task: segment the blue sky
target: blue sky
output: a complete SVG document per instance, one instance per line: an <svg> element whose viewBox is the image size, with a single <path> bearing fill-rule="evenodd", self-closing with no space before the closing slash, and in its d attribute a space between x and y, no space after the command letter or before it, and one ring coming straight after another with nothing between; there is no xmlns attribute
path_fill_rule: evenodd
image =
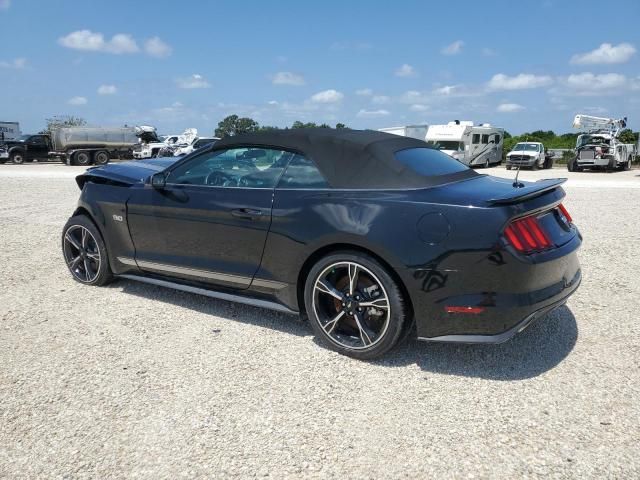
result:
<svg viewBox="0 0 640 480"><path fill-rule="evenodd" d="M354 128L372 128L421 123L434 124L456 119L493 123L515 133L539 129L569 132L574 113L629 117L630 127L640 129L640 9L638 0L622 0L614 2L542 0L532 1L379 2L351 1L221 1L195 2L185 1L0 0L0 121L20 121L23 132L39 131L48 115L69 114L85 117L92 125L152 124L164 133L175 133L194 126L203 134L211 134L220 119L231 113L253 117L262 124L285 126L296 120L333 123L342 122Z"/></svg>

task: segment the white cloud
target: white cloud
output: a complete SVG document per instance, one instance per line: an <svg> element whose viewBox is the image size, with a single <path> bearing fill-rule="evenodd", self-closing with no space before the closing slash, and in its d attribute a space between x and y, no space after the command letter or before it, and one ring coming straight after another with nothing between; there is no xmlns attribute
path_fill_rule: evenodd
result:
<svg viewBox="0 0 640 480"><path fill-rule="evenodd" d="M6 10L10 7L11 3L11 0L0 0L0 10Z"/></svg>
<svg viewBox="0 0 640 480"><path fill-rule="evenodd" d="M202 75L198 74L194 74L190 76L185 78L180 78L176 80L177 86L183 89L198 89L209 88L210 84Z"/></svg>
<svg viewBox="0 0 640 480"><path fill-rule="evenodd" d="M284 71L275 74L272 78L272 83L275 85L281 85L300 86L305 85L305 78L301 75L290 72Z"/></svg>
<svg viewBox="0 0 640 480"><path fill-rule="evenodd" d="M319 92L311 96L310 101L314 103L324 103L322 104L335 103L339 102L345 97L342 93L333 89L323 91Z"/></svg>
<svg viewBox="0 0 640 480"><path fill-rule="evenodd" d="M455 85L448 85L446 86L440 87L435 89L435 93L441 95L451 95L455 93L457 88Z"/></svg>
<svg viewBox="0 0 640 480"><path fill-rule="evenodd" d="M268 105L275 106L279 105L279 102L275 100L272 100L268 102Z"/></svg>
<svg viewBox="0 0 640 480"><path fill-rule="evenodd" d="M412 104L409 108L410 111L417 112L424 112L430 109L429 108L427 105L421 104Z"/></svg>
<svg viewBox="0 0 640 480"><path fill-rule="evenodd" d="M102 85L97 89L97 93L100 95L112 95L117 93L117 87L113 85Z"/></svg>
<svg viewBox="0 0 640 480"><path fill-rule="evenodd" d="M624 43L614 46L609 43L603 43L597 48L589 52L574 55L569 62L575 64L616 64L626 62L635 54L636 50L634 46L628 43Z"/></svg>
<svg viewBox="0 0 640 480"><path fill-rule="evenodd" d="M414 67L408 64L403 64L395 71L395 75L399 77L411 77L416 76L416 73Z"/></svg>
<svg viewBox="0 0 640 480"><path fill-rule="evenodd" d="M68 104L76 106L85 105L89 102L88 101L86 97L79 96L75 96L68 100Z"/></svg>
<svg viewBox="0 0 640 480"><path fill-rule="evenodd" d="M371 98L371 103L380 105L389 103L392 99L388 96L382 95L376 95Z"/></svg>
<svg viewBox="0 0 640 480"><path fill-rule="evenodd" d="M456 55L462 52L462 49L465 43L461 40L457 40L441 49L441 53L444 55Z"/></svg>
<svg viewBox="0 0 640 480"><path fill-rule="evenodd" d="M138 45L131 35L122 33L114 35L110 40L106 41L102 33L93 32L85 29L76 31L58 39L58 43L63 46L72 49L84 51L92 51L119 54L137 53L139 49Z"/></svg>
<svg viewBox="0 0 640 480"><path fill-rule="evenodd" d="M24 58L17 58L12 61L6 62L8 61L0 61L0 68L19 69L24 69L26 66L26 59Z"/></svg>
<svg viewBox="0 0 640 480"><path fill-rule="evenodd" d="M359 118L373 118L385 116L389 115L391 113L388 111L383 109L375 110L368 110L362 109L355 115Z"/></svg>
<svg viewBox="0 0 640 480"><path fill-rule="evenodd" d="M482 55L488 57L496 56L497 54L497 52L491 48L485 47L481 50Z"/></svg>
<svg viewBox="0 0 640 480"><path fill-rule="evenodd" d="M159 58L163 58L169 56L172 52L172 48L158 37L156 36L146 40L144 45L144 49L147 54L154 57Z"/></svg>
<svg viewBox="0 0 640 480"><path fill-rule="evenodd" d="M589 72L585 72L578 74L573 74L567 77L566 82L569 87L578 91L595 91L611 89L621 89L627 86L627 79L624 75L613 73L595 75Z"/></svg>
<svg viewBox="0 0 640 480"><path fill-rule="evenodd" d="M432 98L426 93L414 90L411 90L404 93L399 99L404 103L410 104L425 103L429 102Z"/></svg>
<svg viewBox="0 0 640 480"><path fill-rule="evenodd" d="M496 90L508 90L529 89L543 87L553 84L553 80L550 76L542 75L526 74L522 73L516 76L510 77L501 73L494 75L488 83L489 89Z"/></svg>
<svg viewBox="0 0 640 480"><path fill-rule="evenodd" d="M361 89L355 91L356 95L361 96L369 96L373 95L373 90L369 88L365 88Z"/></svg>
<svg viewBox="0 0 640 480"><path fill-rule="evenodd" d="M503 103L499 105L498 104L497 110L498 112L505 113L512 113L521 111L525 109L522 105L514 103Z"/></svg>

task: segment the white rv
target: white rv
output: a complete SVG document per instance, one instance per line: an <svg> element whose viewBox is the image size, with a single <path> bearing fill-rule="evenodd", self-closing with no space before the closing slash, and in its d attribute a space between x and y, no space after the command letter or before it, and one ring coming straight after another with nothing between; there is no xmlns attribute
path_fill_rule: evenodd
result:
<svg viewBox="0 0 640 480"><path fill-rule="evenodd" d="M499 164L502 160L502 155L504 136L504 130L485 123L476 126L473 122L456 120L444 125L430 125L425 136L427 143L465 164L472 166L482 166L487 168L493 164Z"/></svg>
<svg viewBox="0 0 640 480"><path fill-rule="evenodd" d="M402 136L414 138L424 140L429 126L427 125L412 125L408 126L391 127L379 129L379 131L397 135Z"/></svg>

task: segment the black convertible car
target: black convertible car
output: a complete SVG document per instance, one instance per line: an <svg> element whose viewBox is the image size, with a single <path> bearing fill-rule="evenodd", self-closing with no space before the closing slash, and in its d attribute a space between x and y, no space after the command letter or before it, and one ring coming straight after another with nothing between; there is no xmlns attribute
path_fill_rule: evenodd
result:
<svg viewBox="0 0 640 480"><path fill-rule="evenodd" d="M419 140L370 131L304 129L232 136L178 160L151 160L108 165L89 169L76 179L82 191L77 208L63 229L62 244L65 261L75 280L87 285L103 285L116 276L291 313L306 314L317 336L332 349L357 358L370 359L386 352L413 331L423 341L501 343L524 329L529 323L565 302L580 284L581 272L576 252L582 239L561 201L565 195L560 180L520 182L482 175Z"/></svg>

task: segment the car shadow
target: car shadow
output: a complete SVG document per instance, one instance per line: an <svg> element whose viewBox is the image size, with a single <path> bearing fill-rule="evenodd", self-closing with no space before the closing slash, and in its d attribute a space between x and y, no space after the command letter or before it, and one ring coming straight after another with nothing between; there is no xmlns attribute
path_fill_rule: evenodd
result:
<svg viewBox="0 0 640 480"><path fill-rule="evenodd" d="M159 301L205 314L219 317L230 320L234 320L261 327L268 328L296 336L308 336L312 334L311 329L298 315L288 314L257 307L236 303L229 301L213 299L206 296L176 290L169 288L121 278L109 285L109 288L119 289L124 293L137 296L155 301Z"/></svg>
<svg viewBox="0 0 640 480"><path fill-rule="evenodd" d="M505 343L496 345L473 345L425 342L410 338L380 359L370 362L375 365L393 368L416 364L425 372L497 380L522 380L538 376L553 368L570 354L579 336L576 320L569 307L562 306L532 324L524 331ZM207 297L200 295L125 279L119 279L107 287L119 289L124 293L177 306L205 314L242 322L301 337L313 335L309 325L298 316ZM325 348L318 339L313 339L320 348Z"/></svg>
<svg viewBox="0 0 640 480"><path fill-rule="evenodd" d="M528 328L505 343L494 345L474 345L424 342L413 339L406 342L386 357L375 363L392 367L417 364L423 371L451 375L507 381L528 379L542 374L552 369L566 358L575 346L578 336L578 329L575 317L568 307L562 306L531 324Z"/></svg>

